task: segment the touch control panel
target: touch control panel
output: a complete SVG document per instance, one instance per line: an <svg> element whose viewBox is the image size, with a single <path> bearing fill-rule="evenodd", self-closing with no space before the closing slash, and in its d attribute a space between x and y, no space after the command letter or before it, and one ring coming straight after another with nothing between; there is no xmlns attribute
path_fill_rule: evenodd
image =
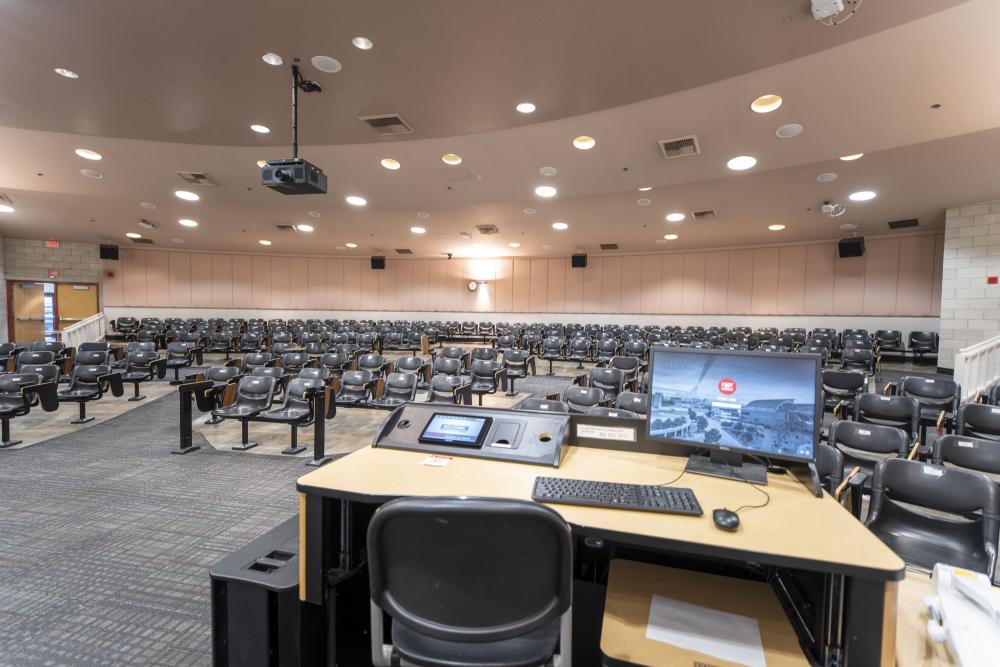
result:
<svg viewBox="0 0 1000 667"><path fill-rule="evenodd" d="M381 428L373 446L426 452L436 454L484 458L559 467L562 446L569 443L569 415L435 404L407 403L394 410Z"/></svg>

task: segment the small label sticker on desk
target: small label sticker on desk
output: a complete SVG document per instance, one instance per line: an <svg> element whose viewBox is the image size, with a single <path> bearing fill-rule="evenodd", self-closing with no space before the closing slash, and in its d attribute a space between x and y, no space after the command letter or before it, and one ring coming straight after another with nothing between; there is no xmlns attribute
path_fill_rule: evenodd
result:
<svg viewBox="0 0 1000 667"><path fill-rule="evenodd" d="M443 467L449 464L452 459L452 457L432 455L422 460L421 464L426 466L439 467Z"/></svg>
<svg viewBox="0 0 1000 667"><path fill-rule="evenodd" d="M636 429L628 427L601 426L589 424L578 424L576 431L577 438L589 438L630 442L636 442Z"/></svg>

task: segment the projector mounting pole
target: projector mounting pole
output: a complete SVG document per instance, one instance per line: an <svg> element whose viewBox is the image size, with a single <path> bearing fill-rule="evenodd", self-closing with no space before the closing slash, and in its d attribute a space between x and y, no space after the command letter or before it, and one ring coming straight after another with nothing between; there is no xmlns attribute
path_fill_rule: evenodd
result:
<svg viewBox="0 0 1000 667"><path fill-rule="evenodd" d="M292 158L298 158L298 133L297 120L298 94L299 82L301 77L297 58L295 62L291 67L292 71Z"/></svg>

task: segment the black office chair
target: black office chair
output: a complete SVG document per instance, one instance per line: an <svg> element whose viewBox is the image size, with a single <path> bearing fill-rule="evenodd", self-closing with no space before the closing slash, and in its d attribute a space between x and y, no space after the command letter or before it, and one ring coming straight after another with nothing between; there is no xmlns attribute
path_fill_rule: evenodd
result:
<svg viewBox="0 0 1000 667"><path fill-rule="evenodd" d="M266 376L250 375L242 378L237 386L233 402L222 407L212 410L212 416L224 419L235 419L241 422L241 442L231 447L235 450L245 450L256 447L258 443L249 443L248 421L265 411L270 409L274 394L276 381L274 377Z"/></svg>
<svg viewBox="0 0 1000 667"><path fill-rule="evenodd" d="M571 386L563 392L561 398L567 404L570 413L579 414L585 414L593 407L604 404L608 404L603 392L600 388L594 387L589 387Z"/></svg>
<svg viewBox="0 0 1000 667"><path fill-rule="evenodd" d="M429 667L521 667L546 664L571 665L573 539L568 526L556 512L540 504L524 501L474 498L403 498L382 505L374 514L368 528L367 545L371 599L371 630L372 664L384 667L402 662ZM384 613L392 617L391 644L384 643Z"/></svg>
<svg viewBox="0 0 1000 667"><path fill-rule="evenodd" d="M990 479L979 473L905 460L887 459L876 465L872 484L871 501L866 526L908 564L931 571L936 563L944 563L984 573L992 579L995 571L998 537L1000 533L1000 489ZM912 506L917 506L935 513L916 511ZM940 516L941 512L951 514L954 518Z"/></svg>
<svg viewBox="0 0 1000 667"><path fill-rule="evenodd" d="M110 365L90 365L88 366L76 366L73 370L69 384L66 389L58 392L58 401L63 402L77 402L79 406L79 417L69 422L73 424L81 424L93 421L94 417L86 417L86 406L88 402L101 399L109 390L114 396L122 396L124 392L120 374L111 371Z"/></svg>
<svg viewBox="0 0 1000 667"><path fill-rule="evenodd" d="M569 413L569 407L564 401L532 397L528 397L521 401L517 408L520 410L530 410L561 413Z"/></svg>
<svg viewBox="0 0 1000 667"><path fill-rule="evenodd" d="M1000 440L1000 407L983 404L966 403L959 408L955 421L955 432L959 435L966 435L994 440Z"/></svg>

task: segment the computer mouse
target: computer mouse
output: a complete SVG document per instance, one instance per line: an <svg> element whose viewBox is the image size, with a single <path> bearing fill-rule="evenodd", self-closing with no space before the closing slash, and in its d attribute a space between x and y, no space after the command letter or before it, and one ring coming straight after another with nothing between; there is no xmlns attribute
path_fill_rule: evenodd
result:
<svg viewBox="0 0 1000 667"><path fill-rule="evenodd" d="M740 524L739 516L734 512L730 510L722 508L713 510L713 520L717 528L728 531L733 531L737 530Z"/></svg>

